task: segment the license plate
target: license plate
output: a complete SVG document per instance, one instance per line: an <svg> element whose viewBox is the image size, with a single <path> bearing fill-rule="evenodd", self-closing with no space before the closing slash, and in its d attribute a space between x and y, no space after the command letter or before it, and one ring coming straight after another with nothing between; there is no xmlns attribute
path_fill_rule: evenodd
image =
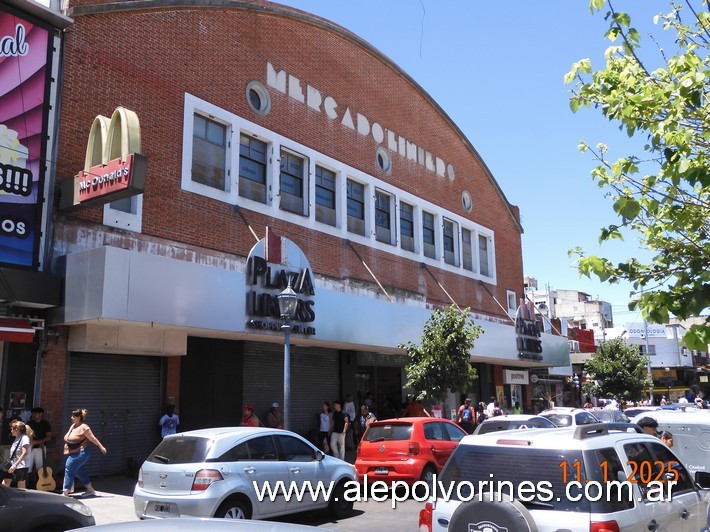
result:
<svg viewBox="0 0 710 532"><path fill-rule="evenodd" d="M169 514L170 512L170 504L168 503L153 503L153 511L154 513L165 514Z"/></svg>
<svg viewBox="0 0 710 532"><path fill-rule="evenodd" d="M389 471L390 470L386 467L382 467L375 469L375 474L380 475L387 475Z"/></svg>

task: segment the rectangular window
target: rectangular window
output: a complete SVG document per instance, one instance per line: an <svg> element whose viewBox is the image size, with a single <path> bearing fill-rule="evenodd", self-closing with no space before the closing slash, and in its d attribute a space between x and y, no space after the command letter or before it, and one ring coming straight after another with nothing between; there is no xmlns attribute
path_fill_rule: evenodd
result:
<svg viewBox="0 0 710 532"><path fill-rule="evenodd" d="M223 191L228 191L229 184L226 177L227 130L227 126L200 114L195 113L193 127L192 174L192 181Z"/></svg>
<svg viewBox="0 0 710 532"><path fill-rule="evenodd" d="M457 238L457 224L451 220L444 219L443 230L443 241L444 261L448 264L456 266L458 265L457 248L456 242Z"/></svg>
<svg viewBox="0 0 710 532"><path fill-rule="evenodd" d="M307 212L306 206L304 200L304 183L307 183L304 172L307 167L304 158L281 149L280 176L280 208L283 210L306 216Z"/></svg>
<svg viewBox="0 0 710 532"><path fill-rule="evenodd" d="M508 313L511 317L515 316L517 309L517 299L515 291L507 290L507 301Z"/></svg>
<svg viewBox="0 0 710 532"><path fill-rule="evenodd" d="M400 202L400 234L401 248L408 251L414 252L415 249L414 244L414 207L408 203Z"/></svg>
<svg viewBox="0 0 710 532"><path fill-rule="evenodd" d="M248 135L240 134L240 141L239 172L239 196L246 198L265 204L267 203L267 184L266 180L267 172L267 144Z"/></svg>
<svg viewBox="0 0 710 532"><path fill-rule="evenodd" d="M436 258L435 225L435 216L431 213L424 211L422 213L422 233L424 252L424 256L435 259Z"/></svg>
<svg viewBox="0 0 710 532"><path fill-rule="evenodd" d="M473 271L473 257L472 252L471 231L462 227L462 256L463 268L470 271Z"/></svg>
<svg viewBox="0 0 710 532"><path fill-rule="evenodd" d="M381 242L392 244L392 225L391 214L392 196L376 189L375 196L375 213L376 239Z"/></svg>
<svg viewBox="0 0 710 532"><path fill-rule="evenodd" d="M656 345L650 344L648 346L648 356L655 356L656 354ZM639 345L639 349L641 354L646 354L646 346L642 344L643 345Z"/></svg>
<svg viewBox="0 0 710 532"><path fill-rule="evenodd" d="M356 234L365 235L365 196L364 185L349 179L347 181L347 221L348 231Z"/></svg>
<svg viewBox="0 0 710 532"><path fill-rule="evenodd" d="M479 234L478 240L479 246L478 245L479 253L479 271L481 275L486 276L490 276L489 266L488 247L488 237Z"/></svg>
<svg viewBox="0 0 710 532"><path fill-rule="evenodd" d="M140 233L142 229L142 206L143 194L138 195L114 201L104 205L103 212L103 223L106 225Z"/></svg>
<svg viewBox="0 0 710 532"><path fill-rule="evenodd" d="M316 165L315 172L315 190L316 212L316 220L332 226L336 226L336 173L320 166Z"/></svg>

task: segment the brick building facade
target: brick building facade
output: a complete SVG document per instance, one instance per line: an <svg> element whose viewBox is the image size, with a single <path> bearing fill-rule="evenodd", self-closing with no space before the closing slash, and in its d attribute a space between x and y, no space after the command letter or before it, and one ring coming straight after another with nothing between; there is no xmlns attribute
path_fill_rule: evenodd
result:
<svg viewBox="0 0 710 532"><path fill-rule="evenodd" d="M504 368L540 368L569 364L567 340L544 333L532 339L540 349L522 353L519 340L531 332L515 325L515 314L523 289L520 217L474 148L443 110L400 68L359 37L321 18L270 2L106 2L70 0L68 14L75 22L66 32L56 182L63 195L54 205L67 205L68 183L84 167L91 124L98 115L110 116L121 105L140 120L140 150L148 162L142 194L100 205L55 210L51 258L53 270L64 277L63 304L51 314L52 342L41 362L41 400L58 422L73 408L86 405L110 454L93 464L101 473L118 472L130 460L140 460L157 440L157 419L166 401L176 402L185 428L238 424L241 403L252 402L261 416L273 401L282 401L283 337L271 316L255 316L250 304L250 257L262 255L267 227L282 238L290 260L300 252L309 268L269 260L273 271L310 271L313 277L312 320L304 319L305 334L292 333L293 429L306 435L313 431L319 404L352 392L360 402L371 391L379 408L387 398L399 404L406 394L402 342L418 340L431 309L455 303L468 308L485 331L471 354L481 377L469 394L481 401L494 394L528 400L518 384L506 381ZM454 409L460 398L451 396L445 407Z"/></svg>

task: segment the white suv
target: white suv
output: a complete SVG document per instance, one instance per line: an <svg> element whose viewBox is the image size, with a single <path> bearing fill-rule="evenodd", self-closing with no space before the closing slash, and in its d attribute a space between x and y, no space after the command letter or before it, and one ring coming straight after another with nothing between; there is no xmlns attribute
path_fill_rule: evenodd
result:
<svg viewBox="0 0 710 532"><path fill-rule="evenodd" d="M694 480L671 450L656 437L642 433L637 425L608 423L584 425L574 428L519 430L464 437L436 480L439 490L420 513L420 531L443 532L495 530L552 532L643 531L699 531L707 528L707 496L710 492L710 473L698 472ZM658 500L661 487L666 500ZM442 496L448 489L451 496ZM497 494L500 489L503 501Z"/></svg>

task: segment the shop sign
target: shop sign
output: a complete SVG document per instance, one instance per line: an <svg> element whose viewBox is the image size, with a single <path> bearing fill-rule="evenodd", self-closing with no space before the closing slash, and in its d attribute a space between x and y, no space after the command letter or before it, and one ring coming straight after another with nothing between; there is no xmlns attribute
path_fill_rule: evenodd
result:
<svg viewBox="0 0 710 532"><path fill-rule="evenodd" d="M645 326L644 323L631 323L627 324L628 338L666 338L666 327L662 324L653 324L647 323Z"/></svg>
<svg viewBox="0 0 710 532"><path fill-rule="evenodd" d="M349 106L343 106L331 96L323 93L317 88L308 84L304 88L299 78L282 70L278 70L268 61L266 67L266 85L288 96L294 101L304 105L316 112L323 112L328 119L339 121L342 126L352 130L365 137L370 136L378 145L386 142L387 149L423 167L427 170L452 181L456 178L453 164L447 164L442 158L435 155L395 132L386 128L359 112L353 112Z"/></svg>
<svg viewBox="0 0 710 532"><path fill-rule="evenodd" d="M504 384L517 385L529 385L529 372L524 370L504 370Z"/></svg>
<svg viewBox="0 0 710 532"><path fill-rule="evenodd" d="M515 326L518 357L522 359L539 361L543 361L541 333L534 318L534 302L521 300L520 305L516 312Z"/></svg>
<svg viewBox="0 0 710 532"><path fill-rule="evenodd" d="M95 118L90 131L85 160L84 169L72 180L63 182L61 188L60 209L69 211L92 206L101 205L143 193L148 161L140 152L141 147L139 119L133 111L120 107L115 110L110 119L100 115Z"/></svg>
<svg viewBox="0 0 710 532"><path fill-rule="evenodd" d="M299 297L296 313L291 325L291 333L313 336L317 330L311 325L315 320L315 292L311 268L305 256L298 246L288 239L278 236L267 226L266 238L259 241L250 251L247 261L247 291L246 314L249 318L246 324L248 329L280 331L283 323L281 319L278 301L278 295L289 286Z"/></svg>
<svg viewBox="0 0 710 532"><path fill-rule="evenodd" d="M0 265L36 269L39 265L39 254L44 198L44 183L46 171L47 129L52 79L51 68L55 52L49 27L16 11L2 2L0 6L0 62L2 69L0 76L0 110L5 111L0 113Z"/></svg>

